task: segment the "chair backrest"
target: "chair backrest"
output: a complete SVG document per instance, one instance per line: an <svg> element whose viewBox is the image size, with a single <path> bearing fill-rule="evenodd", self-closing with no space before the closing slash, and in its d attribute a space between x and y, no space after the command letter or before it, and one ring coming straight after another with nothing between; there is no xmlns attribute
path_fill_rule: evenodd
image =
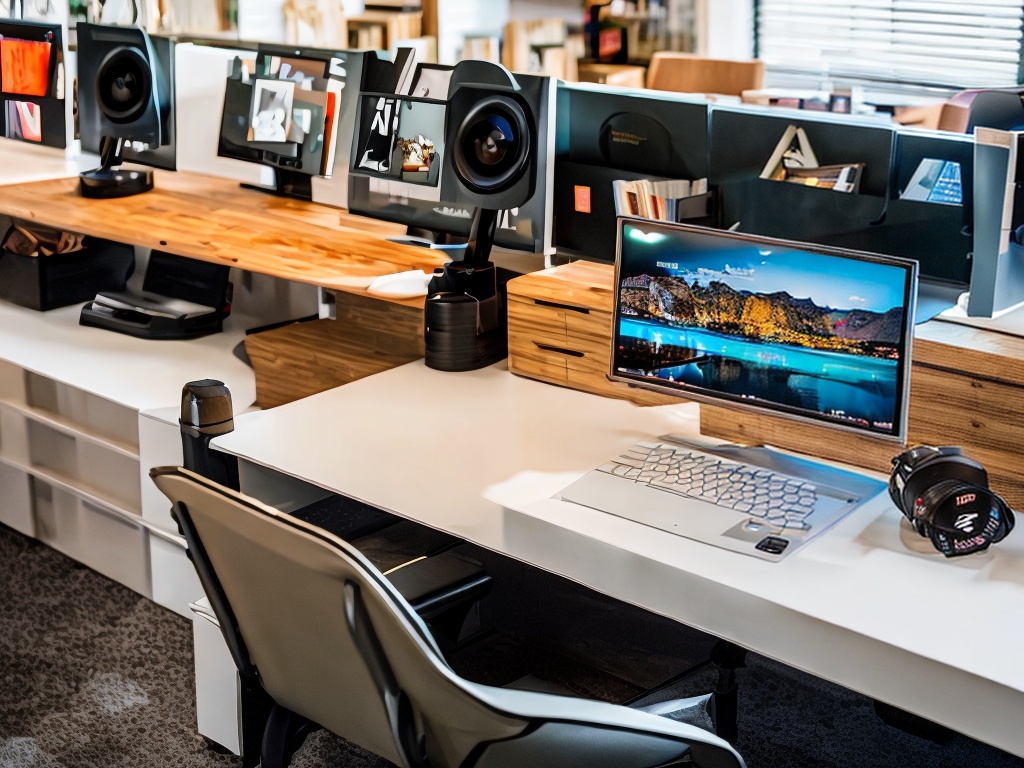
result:
<svg viewBox="0 0 1024 768"><path fill-rule="evenodd" d="M651 89L682 92L731 95L742 95L743 91L761 89L764 81L764 62L760 60L735 60L706 58L693 54L660 50L652 55L647 74L647 87Z"/></svg>
<svg viewBox="0 0 1024 768"><path fill-rule="evenodd" d="M696 727L619 706L569 697L481 686L462 679L447 665L424 623L384 576L351 545L328 533L183 469L164 467L151 471L155 484L174 503L177 513L191 520L227 598L264 687L279 704L402 766L497 768L539 764L551 767L585 765L595 768L647 768L670 764L690 753L696 765L711 768L742 768L743 762L726 742Z"/></svg>

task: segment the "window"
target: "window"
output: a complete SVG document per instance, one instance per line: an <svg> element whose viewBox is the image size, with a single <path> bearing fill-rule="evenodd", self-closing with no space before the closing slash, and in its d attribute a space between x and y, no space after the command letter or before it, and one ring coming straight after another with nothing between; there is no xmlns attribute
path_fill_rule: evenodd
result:
<svg viewBox="0 0 1024 768"><path fill-rule="evenodd" d="M952 89L1014 85L1020 80L1022 25L1024 21L1024 3L1019 0L755 0L755 53L766 61L769 72L882 82L896 82Z"/></svg>

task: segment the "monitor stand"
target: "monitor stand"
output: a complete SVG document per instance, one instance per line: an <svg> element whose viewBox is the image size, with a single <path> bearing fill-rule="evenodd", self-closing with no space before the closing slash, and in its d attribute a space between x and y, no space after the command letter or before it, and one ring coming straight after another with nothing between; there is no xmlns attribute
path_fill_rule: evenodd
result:
<svg viewBox="0 0 1024 768"><path fill-rule="evenodd" d="M275 168L275 187L270 187L247 183L240 183L241 188L250 189L277 196L303 200L312 201L312 179L310 175Z"/></svg>
<svg viewBox="0 0 1024 768"><path fill-rule="evenodd" d="M919 325L934 318L943 312L957 305L960 295L968 290L968 286L960 284L943 282L926 278L919 278L918 291L915 315L915 324Z"/></svg>

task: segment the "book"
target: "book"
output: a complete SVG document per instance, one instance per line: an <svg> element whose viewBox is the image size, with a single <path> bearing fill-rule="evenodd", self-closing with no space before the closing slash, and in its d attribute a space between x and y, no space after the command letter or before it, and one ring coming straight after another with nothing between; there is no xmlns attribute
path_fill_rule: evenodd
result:
<svg viewBox="0 0 1024 768"><path fill-rule="evenodd" d="M661 180L637 179L635 180L613 180L612 185L616 214L665 221L680 221L680 214L683 209L680 203L688 198L707 194L707 179L689 180Z"/></svg>
<svg viewBox="0 0 1024 768"><path fill-rule="evenodd" d="M820 165L809 140L803 128L790 124L783 134L761 172L760 178L794 183L846 193L857 192L865 164L860 162Z"/></svg>
<svg viewBox="0 0 1024 768"><path fill-rule="evenodd" d="M810 168L798 168L786 169L785 181L847 193L852 193L858 191L861 176L864 167L864 163L853 163L822 166Z"/></svg>

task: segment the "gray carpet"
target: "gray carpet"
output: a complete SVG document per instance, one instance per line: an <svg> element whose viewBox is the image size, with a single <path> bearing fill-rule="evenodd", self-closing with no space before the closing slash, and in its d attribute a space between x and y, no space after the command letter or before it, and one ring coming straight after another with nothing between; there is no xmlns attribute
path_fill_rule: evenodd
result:
<svg viewBox="0 0 1024 768"><path fill-rule="evenodd" d="M195 731L191 623L38 543L0 526L0 768L136 768L142 766L173 766L177 768L239 768L240 759L215 753ZM874 717L870 700L753 655L741 676L740 749L752 768L764 766L921 766L1022 767L1023 761L961 736L942 746L888 728ZM468 674L476 667L481 679L518 673L518 666L548 666L555 674L575 676L577 690L611 697L626 696L637 689L625 680L561 662L547 650L501 648L502 668L496 672L494 657L469 654L461 663ZM388 764L321 731L310 737L293 762L295 768L382 768Z"/></svg>

